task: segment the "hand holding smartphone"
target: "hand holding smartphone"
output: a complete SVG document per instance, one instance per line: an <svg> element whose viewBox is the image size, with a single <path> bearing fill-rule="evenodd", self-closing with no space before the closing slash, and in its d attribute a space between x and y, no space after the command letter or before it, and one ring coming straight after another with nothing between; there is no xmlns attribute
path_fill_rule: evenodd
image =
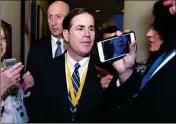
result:
<svg viewBox="0 0 176 124"><path fill-rule="evenodd" d="M119 36L108 38L109 39L105 39L97 43L98 50L99 56L101 62L105 62L115 59L125 56L129 51L129 46L131 42L136 40L135 35L135 33L131 31L132 32L126 33L125 32L122 36L118 37Z"/></svg>

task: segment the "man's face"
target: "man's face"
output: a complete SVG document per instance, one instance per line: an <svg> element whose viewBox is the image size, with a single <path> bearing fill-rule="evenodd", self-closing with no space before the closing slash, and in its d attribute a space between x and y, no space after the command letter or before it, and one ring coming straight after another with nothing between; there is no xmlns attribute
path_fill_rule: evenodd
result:
<svg viewBox="0 0 176 124"><path fill-rule="evenodd" d="M48 9L47 15L48 21L48 25L51 33L54 37L61 38L62 36L62 30L63 32L62 23L64 18L67 14L68 12L68 7L64 5L60 4L62 5L58 4L60 5L56 4L53 4L55 5L51 5Z"/></svg>
<svg viewBox="0 0 176 124"><path fill-rule="evenodd" d="M3 57L6 51L6 40L4 32L2 28L1 29L1 38L0 36L1 40L0 43L1 41L0 45L1 44L0 48L1 54L1 59Z"/></svg>
<svg viewBox="0 0 176 124"><path fill-rule="evenodd" d="M91 15L87 13L83 13L78 15L73 18L71 23L71 27L69 31L65 30L64 33L64 39L69 43L69 47L68 51L72 53L73 54L78 55L83 57L90 53L91 50L94 42L95 36L94 19Z"/></svg>

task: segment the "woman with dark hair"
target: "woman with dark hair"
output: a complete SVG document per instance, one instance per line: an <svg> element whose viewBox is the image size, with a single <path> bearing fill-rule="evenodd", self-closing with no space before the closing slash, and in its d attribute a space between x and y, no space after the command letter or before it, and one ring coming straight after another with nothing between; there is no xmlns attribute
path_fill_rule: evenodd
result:
<svg viewBox="0 0 176 124"><path fill-rule="evenodd" d="M25 108L23 104L23 98L25 94L26 91L28 91L28 88L32 87L34 83L33 77L29 74L28 73L24 74L22 80L20 80L20 71L21 71L23 67L22 63L18 63L12 66L5 68L6 67L2 64L0 64L1 70L1 123L24 123L28 121L28 118L26 113ZM7 46L7 40L8 32L6 32L6 28L2 21L1 22L1 55L0 57L2 62L5 58L4 57L7 51L6 52Z"/></svg>
<svg viewBox="0 0 176 124"><path fill-rule="evenodd" d="M153 11L153 15L151 19L151 27L147 34L149 47L148 45L150 53L151 51L152 58L148 67L144 74L142 76L137 73L133 67L135 62L136 57L135 42L131 43L129 48L130 50L129 54L128 54L120 60L115 61L113 64L114 67L118 73L119 79L121 86L117 88L116 92L118 100L116 100L118 105L118 110L116 114L117 116L113 119L119 122L176 122L176 113L175 115L176 109L176 76L175 72L176 70L176 26L175 24L176 20L176 16L171 14L167 6L163 5L162 1L158 1L154 4Z"/></svg>

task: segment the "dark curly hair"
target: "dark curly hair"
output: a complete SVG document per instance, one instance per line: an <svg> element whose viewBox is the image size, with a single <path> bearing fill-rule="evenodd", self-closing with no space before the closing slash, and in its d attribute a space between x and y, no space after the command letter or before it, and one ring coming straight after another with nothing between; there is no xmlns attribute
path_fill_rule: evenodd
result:
<svg viewBox="0 0 176 124"><path fill-rule="evenodd" d="M176 46L176 24L175 26L176 21L176 17L175 15L171 15L169 11L169 8L168 7L163 5L162 0L160 0L156 2L153 7L153 15L154 17L153 28L159 33L160 37L164 42L161 46L162 48L162 50L170 49L171 47L175 48Z"/></svg>

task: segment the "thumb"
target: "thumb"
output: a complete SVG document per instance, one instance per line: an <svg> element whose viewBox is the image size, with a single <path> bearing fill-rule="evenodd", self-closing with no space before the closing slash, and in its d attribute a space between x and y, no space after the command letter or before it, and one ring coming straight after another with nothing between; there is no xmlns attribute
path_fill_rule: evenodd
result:
<svg viewBox="0 0 176 124"><path fill-rule="evenodd" d="M136 45L136 41L132 41L130 44L129 49L129 54L134 55L136 55L137 46Z"/></svg>

